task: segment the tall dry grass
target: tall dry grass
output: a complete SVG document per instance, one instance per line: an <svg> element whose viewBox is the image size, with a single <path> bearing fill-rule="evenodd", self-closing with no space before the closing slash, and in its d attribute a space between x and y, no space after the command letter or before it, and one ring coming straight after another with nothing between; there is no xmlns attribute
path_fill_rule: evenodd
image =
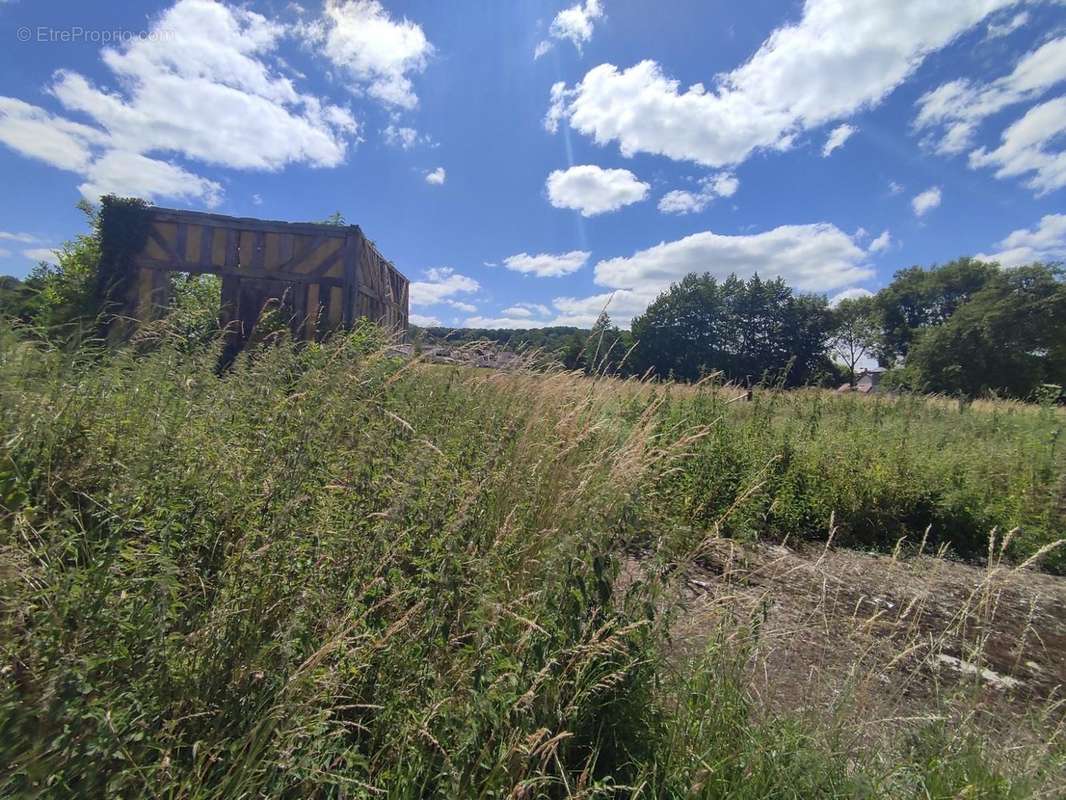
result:
<svg viewBox="0 0 1066 800"><path fill-rule="evenodd" d="M722 393L541 372L488 373L397 361L370 327L305 347L279 340L250 350L218 375L218 344L194 342L162 322L125 350L58 350L0 331L0 634L4 660L0 706L0 793L15 796L111 795L176 797L905 796L936 779L953 792L972 786L1007 797L1017 784L978 749L966 751L984 771L918 768L906 751L895 752L890 770L866 764L861 751L835 741L830 728L761 713L745 670L752 653L724 634L699 659L679 669L670 637L679 612L674 578L712 530L719 535L787 536L818 514L833 488L798 490L791 469L823 470L829 437L862 426L895 434L919 422L996 460L952 476L966 497L997 497L1011 513L1041 515L1038 501L1010 502L975 482L1022 455L971 440L940 412L771 395L750 404L727 404ZM1002 444L1036 441L1061 420L1021 414L991 426ZM908 464L912 452L897 442L879 464ZM951 736L931 750L956 765ZM1030 454L1032 482L1040 477L1042 450ZM782 513L789 496L810 511ZM626 553L644 553L635 572Z"/></svg>

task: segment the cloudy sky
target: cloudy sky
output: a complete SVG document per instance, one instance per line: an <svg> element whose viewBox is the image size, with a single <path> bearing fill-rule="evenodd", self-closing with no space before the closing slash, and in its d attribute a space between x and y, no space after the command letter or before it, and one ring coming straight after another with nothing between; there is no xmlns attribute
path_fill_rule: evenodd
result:
<svg viewBox="0 0 1066 800"><path fill-rule="evenodd" d="M283 220L320 220L338 210L364 230L412 281L412 320L426 324L508 327L591 323L604 306L623 324L687 271L781 276L797 288L837 297L877 289L899 268L973 254L999 258L1005 265L1066 258L1066 5L1060 0L792 0L537 1L264 0L101 3L67 0L0 0L0 273L24 275L56 245L84 229L75 202L109 192L145 197L160 205Z"/></svg>

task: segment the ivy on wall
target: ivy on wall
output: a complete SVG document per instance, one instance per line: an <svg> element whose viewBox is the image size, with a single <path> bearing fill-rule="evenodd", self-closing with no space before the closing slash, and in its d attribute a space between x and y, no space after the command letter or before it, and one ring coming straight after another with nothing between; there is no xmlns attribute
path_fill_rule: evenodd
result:
<svg viewBox="0 0 1066 800"><path fill-rule="evenodd" d="M100 308L106 312L111 312L125 303L130 286L131 277L134 273L132 266L133 258L144 249L148 239L150 226L147 201L137 198L126 198L108 195L102 198L99 220L100 238L100 259L97 271L95 293Z"/></svg>

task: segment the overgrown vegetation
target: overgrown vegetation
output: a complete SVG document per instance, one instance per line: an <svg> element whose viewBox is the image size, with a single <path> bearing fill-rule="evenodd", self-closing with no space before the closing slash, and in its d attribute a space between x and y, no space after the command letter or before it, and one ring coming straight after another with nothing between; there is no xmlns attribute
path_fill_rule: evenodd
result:
<svg viewBox="0 0 1066 800"><path fill-rule="evenodd" d="M938 698L919 718L894 718L874 741L834 714L813 716L764 704L753 677L770 597L756 614L726 598L697 653L675 642L684 575L723 542L841 545L907 557L922 552L1001 564L1066 573L1066 458L1060 441L1066 422L1054 385L1062 360L1062 275L1040 265L1010 272L964 260L937 270L904 271L882 294L829 309L824 298L795 295L779 281L687 277L623 332L604 313L591 331L498 332L497 340L552 352L556 367L494 373L394 359L381 331L367 324L319 343L293 343L282 319L263 320L245 352L222 371L217 277L174 277L170 313L120 346L104 346L108 307L123 294L121 262L144 234L135 205L110 205L117 240L102 236L100 213L85 207L93 228L26 280L0 289L0 499L0 796L318 797L774 797L1005 798L1057 795L1066 784L1060 723L1001 753L991 729ZM853 377L863 351L896 361L895 384L974 396L1003 390L1042 404L775 389ZM936 647L913 634L893 658L928 680ZM983 634L966 600L953 640L973 638L964 655L980 663ZM955 368L960 359L1004 380L974 381ZM988 622L998 596L988 584L975 604ZM839 375L826 356L831 345L847 366ZM1054 704L1040 711L1044 726L1062 716ZM604 377L648 374L662 381Z"/></svg>
<svg viewBox="0 0 1066 800"><path fill-rule="evenodd" d="M711 538L827 536L833 518L840 539L892 549L903 534L917 545L925 531L963 553L974 552L989 526L1022 526L1012 542L1020 559L1049 541L1063 525L1061 411L1007 403L976 405L760 391L750 403L732 388L594 380L572 373L489 373L392 360L375 328L363 327L320 344L293 345L284 332L245 353L221 376L215 370L221 342L188 336L189 322L149 325L129 347L64 349L0 331L0 639L0 793L10 795L461 797L1019 797L1061 786L1061 750L1004 760L969 727L912 726L875 747L838 735L831 722L768 714L747 686L744 643L758 637L758 619L726 621L703 653L678 661L670 645L677 595L671 576Z"/></svg>
<svg viewBox="0 0 1066 800"><path fill-rule="evenodd" d="M745 386L761 383L789 387L854 385L859 369L875 357L888 371L886 386L917 393L940 393L967 399L995 396L1033 400L1061 396L1066 380L1066 287L1060 267L1040 263L1007 270L966 257L928 269L913 267L899 271L890 284L873 296L845 299L832 309L822 295L796 293L780 280L717 278L709 274L689 274L660 295L644 313L633 319L631 331L618 330L605 311L589 333L550 328L533 331L458 331L436 328L427 330L430 341L464 341L476 336L514 347L542 347L569 369L695 381L716 373Z"/></svg>
<svg viewBox="0 0 1066 800"><path fill-rule="evenodd" d="M738 384L789 387L854 385L860 369L874 358L889 371L884 385L899 391L946 394L968 400L980 397L1010 397L1032 401L1065 400L1066 370L1066 284L1061 266L1038 263L1008 270L967 257L943 265L902 269L875 295L844 299L832 309L824 295L796 292L781 280L691 273L670 287L632 321L631 330L620 330L605 309L590 331L566 326L516 330L429 328L412 330L414 348L491 342L514 351L537 351L567 368L593 374L648 376L694 382L715 374ZM103 330L125 297L129 258L143 247L147 234L143 200L106 196L99 209L83 203L90 230L62 247L55 266L42 262L24 282L5 277L0 287L0 315L16 319L52 340L74 340ZM170 274L171 298L203 307L205 281L196 286ZM346 225L343 215L337 211L319 224ZM190 288L196 297L181 294Z"/></svg>
<svg viewBox="0 0 1066 800"><path fill-rule="evenodd" d="M423 328L416 328L417 340L426 346L451 345L462 345L478 342L492 342L517 352L532 349L542 350L548 353L560 355L561 359L574 359L585 345L589 331L569 326L553 326L523 330L468 328L453 328L434 326Z"/></svg>
<svg viewBox="0 0 1066 800"><path fill-rule="evenodd" d="M1038 264L1005 271L993 270L982 285L941 324L929 327L919 334L899 370L897 383L928 391L956 392L969 398L996 392L1007 396L1035 398L1041 389L1055 387L1059 392L1066 383L1066 290L1060 271Z"/></svg>

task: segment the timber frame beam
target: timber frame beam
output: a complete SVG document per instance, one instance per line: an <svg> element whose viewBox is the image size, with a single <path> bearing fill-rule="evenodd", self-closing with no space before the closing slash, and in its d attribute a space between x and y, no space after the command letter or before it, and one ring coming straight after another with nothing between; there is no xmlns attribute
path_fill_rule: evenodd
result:
<svg viewBox="0 0 1066 800"><path fill-rule="evenodd" d="M132 257L126 315L142 320L151 319L167 301L167 273L212 274L222 277L223 322L234 327L242 344L252 332L263 309L271 303L283 309L292 321L293 333L300 338L316 338L326 330L349 326L364 316L405 336L408 324L409 281L385 259L357 225L346 226L271 221L151 207L146 210L149 226L144 249Z"/></svg>

